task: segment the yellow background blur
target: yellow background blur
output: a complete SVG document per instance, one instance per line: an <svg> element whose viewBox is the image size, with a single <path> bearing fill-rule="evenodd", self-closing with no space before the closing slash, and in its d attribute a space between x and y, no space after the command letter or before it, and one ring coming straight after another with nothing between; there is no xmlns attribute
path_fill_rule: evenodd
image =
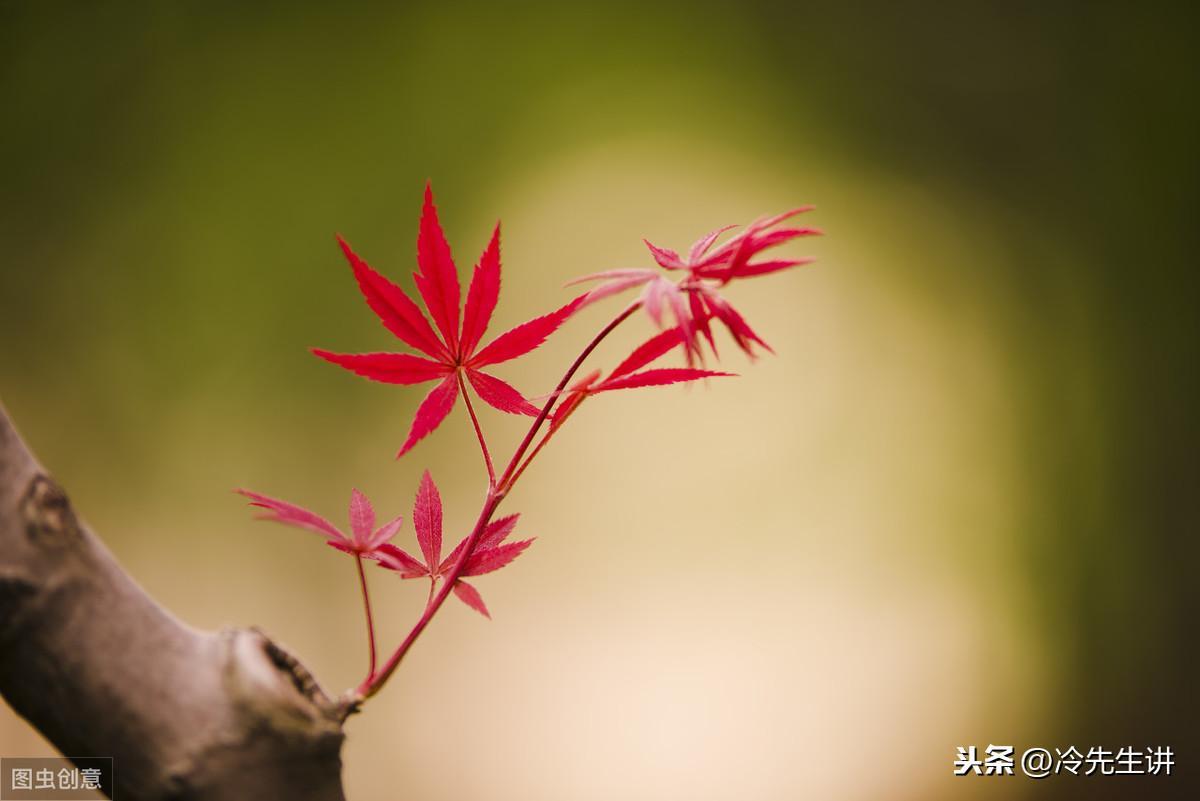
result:
<svg viewBox="0 0 1200 801"><path fill-rule="evenodd" d="M496 618L490 623L451 601L384 692L348 725L345 779L351 799L873 799L1165 797L1186 779L953 779L955 746L1187 745L1192 673L1195 449L1187 447L1196 359L1186 197L1194 188L1195 104L1180 97L1195 59L1170 14L1095 6L1085 14L1014 9L1008 4L431 4L402 8L277 4L248 9L204 4L93 9L7 4L3 8L0 228L8 247L0 275L0 392L26 438L135 578L165 605L199 627L257 624L294 650L332 693L360 680L366 653L352 564L305 534L256 523L229 489L241 485L304 504L341 523L351 486L368 492L381 515L408 514L421 470L431 469L447 505L448 539L467 532L485 481L463 408L403 461L391 460L423 391L370 384L313 359L307 346L365 352L395 345L362 302L332 240L340 231L373 266L410 287L421 186L430 178L463 277L502 218L504 287L493 333L564 302L567 279L603 268L650 265L641 237L679 249L708 229L808 202L827 237L789 247L817 264L734 288L729 296L779 353L750 366L723 341L734 380L602 397L585 406L505 504L537 544L511 568L477 582ZM583 313L533 356L496 371L532 396L544 393L612 307ZM372 574L385 651L418 615L424 588ZM0 754L48 754L38 735L8 710L0 713ZM602 349L597 364L610 367L650 330L641 318ZM522 423L484 412L498 452L510 452Z"/></svg>

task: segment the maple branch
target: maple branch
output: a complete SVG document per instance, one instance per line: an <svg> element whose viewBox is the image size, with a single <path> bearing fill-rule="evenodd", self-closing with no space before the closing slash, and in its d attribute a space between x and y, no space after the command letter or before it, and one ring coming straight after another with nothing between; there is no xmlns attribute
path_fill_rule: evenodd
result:
<svg viewBox="0 0 1200 801"><path fill-rule="evenodd" d="M506 494L518 476L513 474L518 464L543 424L548 417L553 406L567 385L586 359L607 336L642 306L642 300L637 300L628 305L625 309L605 326L587 345L570 366L546 402L510 460L499 482L502 493Z"/></svg>
<svg viewBox="0 0 1200 801"><path fill-rule="evenodd" d="M512 486L517 482L528 467L549 441L556 430L552 425L551 429L544 434L537 444L511 476L509 480L509 485Z"/></svg>
<svg viewBox="0 0 1200 801"><path fill-rule="evenodd" d="M185 798L342 800L340 750L343 739L341 723L353 707L330 700L298 661L261 632L250 628L203 632L182 623L148 597L78 517L63 490L36 462L0 405L0 695L64 755L114 757L116 766L116 796L153 801Z"/></svg>
<svg viewBox="0 0 1200 801"><path fill-rule="evenodd" d="M455 564L437 592L431 599L419 619L376 676L363 682L355 692L355 697L365 699L377 693L387 681L453 590L455 583L468 563L483 532L519 474L515 472L518 464L550 413L563 390L586 359L605 338L641 306L641 301L635 301L605 326L588 344L572 363L543 407L511 458L500 481L490 484L484 504Z"/></svg>
<svg viewBox="0 0 1200 801"><path fill-rule="evenodd" d="M457 373L458 384L476 434L484 458L488 473L490 486L495 486L495 474L493 462L480 424L471 401L461 369Z"/></svg>
<svg viewBox="0 0 1200 801"><path fill-rule="evenodd" d="M369 661L368 680L374 675L376 668L377 656L376 641L368 587L360 553L355 553L355 559L360 587L364 606L368 636L369 654Z"/></svg>
<svg viewBox="0 0 1200 801"><path fill-rule="evenodd" d="M494 488L490 488L483 507L463 549L462 555L438 591L427 604L421 616L413 627L373 680L364 682L356 691L359 696L365 699L377 693L390 677L406 654L427 626L452 590L454 583L499 504L501 496L497 494Z"/></svg>

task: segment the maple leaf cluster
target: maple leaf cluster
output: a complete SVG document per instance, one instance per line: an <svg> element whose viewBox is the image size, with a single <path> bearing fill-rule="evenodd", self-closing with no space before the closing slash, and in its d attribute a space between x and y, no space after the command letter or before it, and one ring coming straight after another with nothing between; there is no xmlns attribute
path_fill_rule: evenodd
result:
<svg viewBox="0 0 1200 801"><path fill-rule="evenodd" d="M235 490L250 500L251 505L267 510L259 518L309 530L326 538L326 544L338 550L377 562L380 566L398 573L402 579L429 578L433 585L447 577L461 559L467 540L465 536L444 560L441 556L443 532L443 512L440 494L430 474L425 471L411 512L416 539L425 561L418 560L391 541L402 527L403 517L399 516L375 529L375 513L369 499L357 489L352 490L349 512L351 535L347 535L323 517L294 504L243 489ZM461 578L487 574L508 565L530 546L534 539L508 543L504 542L515 530L519 515L513 514L491 522L461 569L453 587L454 593L471 608L490 618L490 614L478 591Z"/></svg>
<svg viewBox="0 0 1200 801"><path fill-rule="evenodd" d="M402 579L429 578L432 586L448 577L461 559L467 543L465 536L444 560L441 556L442 544L442 504L439 492L427 470L421 482L413 512L413 518L416 536L424 561L418 560L398 546L388 543L382 544L375 554L382 566L397 572ZM490 614L477 590L461 577L476 576L496 571L510 563L530 546L532 539L508 543L504 542L515 529L519 516L514 514L490 522L459 572L452 589L464 603L490 619Z"/></svg>
<svg viewBox="0 0 1200 801"><path fill-rule="evenodd" d="M696 367L704 358L702 343L717 357L712 321L721 322L739 349L753 359L756 347L772 350L719 291L734 281L771 274L809 262L808 258L754 260L765 250L820 231L814 228L777 226L809 208L805 207L761 219L719 245L717 241L733 226L717 229L698 240L683 258L675 251L645 242L659 268L614 269L577 279L602 283L555 310L518 325L481 346L498 302L501 283L500 228L498 223L474 268L464 304L456 265L441 226L431 190L427 185L419 224L414 281L422 305L360 258L340 235L337 239L365 301L387 330L414 352L337 353L314 347L314 355L372 381L402 385L434 384L417 409L397 459L442 425L462 395L488 471L488 493L476 525L443 557L443 503L429 471L423 474L411 513L420 559L394 542L404 522L400 515L378 527L372 502L355 488L351 493L348 534L320 516L300 506L248 490L236 490L263 512L258 517L317 533L327 545L355 557L367 620L371 662L367 676L356 692L360 700L377 691L450 593L484 616L491 617L479 591L465 580L505 568L530 547L532 539L509 541L520 516L513 514L493 519L499 505L543 447L589 397L613 391L683 383L733 374ZM491 373L489 369L533 352L579 310L605 298L639 286L642 293L590 341L539 409L514 387ZM421 618L381 670L376 669L375 633L363 560L406 579L428 579L430 594ZM636 348L606 376L597 368L572 384L572 378L602 339L641 307L661 330ZM496 470L471 396L502 412L535 418L504 470ZM687 366L661 367L654 364L677 348L683 352ZM668 309L675 325L665 324Z"/></svg>
<svg viewBox="0 0 1200 801"><path fill-rule="evenodd" d="M460 393L465 391L464 376L482 400L502 412L535 416L539 411L509 384L481 369L521 357L541 345L582 303L583 296L556 310L515 327L478 349L498 300L500 285L500 228L498 223L474 271L460 323L461 284L434 205L431 189L427 186L418 236L416 286L438 333L404 290L368 266L341 237L337 237L367 303L390 332L426 357L402 353L340 354L313 348L316 355L374 381L405 385L439 381L419 406L399 457L437 428L451 412Z"/></svg>
<svg viewBox="0 0 1200 801"><path fill-rule="evenodd" d="M676 251L645 242L652 256L660 267L670 272L681 272L683 277L675 281L653 269L637 268L609 270L582 277L571 283L601 280L600 284L584 297L583 306L635 287L644 286L639 300L656 325L663 327L664 307L669 307L680 331L689 363L695 358L702 359L701 336L716 356L717 350L710 323L712 317L723 323L738 347L750 357L754 357L754 344L774 352L718 290L734 280L761 276L809 263L811 259L780 259L752 262L759 253L797 238L820 234L821 230L811 227L774 228L781 223L813 208L807 205L755 221L743 231L714 248L717 239L734 226L718 228L697 240L683 259Z"/></svg>

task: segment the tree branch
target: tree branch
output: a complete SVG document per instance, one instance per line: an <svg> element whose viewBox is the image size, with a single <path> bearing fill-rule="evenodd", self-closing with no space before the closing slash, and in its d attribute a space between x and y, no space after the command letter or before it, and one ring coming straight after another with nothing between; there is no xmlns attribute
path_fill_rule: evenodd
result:
<svg viewBox="0 0 1200 801"><path fill-rule="evenodd" d="M262 633L251 628L204 632L188 627L158 605L123 570L112 555L77 517L66 495L33 458L0 405L0 695L65 755L115 757L118 799L304 799L338 801L344 798L340 780L342 723L352 709L327 697L302 665Z"/></svg>

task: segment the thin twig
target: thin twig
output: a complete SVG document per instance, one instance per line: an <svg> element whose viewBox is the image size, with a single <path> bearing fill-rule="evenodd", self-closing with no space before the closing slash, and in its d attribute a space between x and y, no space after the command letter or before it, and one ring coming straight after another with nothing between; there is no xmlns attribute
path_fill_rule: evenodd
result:
<svg viewBox="0 0 1200 801"><path fill-rule="evenodd" d="M360 587L364 605L367 626L369 650L369 667L367 681L368 683L375 674L377 659L376 640L368 588L362 562L362 555L356 553L355 558Z"/></svg>
<svg viewBox="0 0 1200 801"><path fill-rule="evenodd" d="M482 508L456 563L445 577L442 586L427 604L423 613L405 638L376 675L363 682L358 689L358 695L368 699L380 690L445 601L468 562L484 530L502 501L519 476L518 466L566 386L586 359L605 338L641 306L641 301L635 301L605 326L588 344L570 366L548 399L509 461L499 481L490 485Z"/></svg>
<svg viewBox="0 0 1200 801"><path fill-rule="evenodd" d="M457 375L458 382L484 458L489 478L489 485L494 487L496 482L493 462L480 424L477 417L464 380L462 371L458 370Z"/></svg>
<svg viewBox="0 0 1200 801"><path fill-rule="evenodd" d="M501 492L506 494L511 488L513 473L541 427L549 415L551 408L558 399L563 390L585 360L607 335L633 314L642 304L640 300L632 303L622 312L605 326L581 352L561 379L515 452L498 483Z"/></svg>

